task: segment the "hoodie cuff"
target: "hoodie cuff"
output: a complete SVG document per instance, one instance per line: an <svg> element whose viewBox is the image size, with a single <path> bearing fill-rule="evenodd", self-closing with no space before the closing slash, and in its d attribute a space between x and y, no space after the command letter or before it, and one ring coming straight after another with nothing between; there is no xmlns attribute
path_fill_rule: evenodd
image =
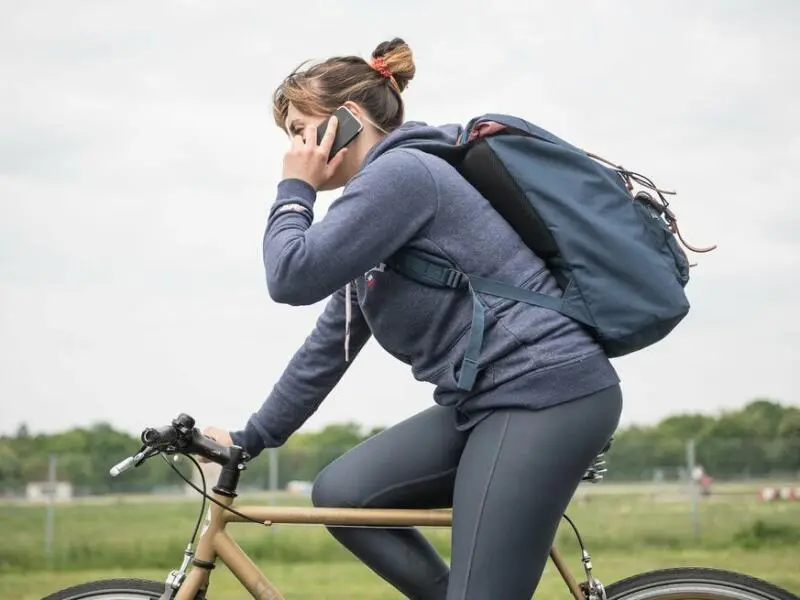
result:
<svg viewBox="0 0 800 600"><path fill-rule="evenodd" d="M278 185L276 200L269 210L268 219L268 223L272 223L273 220L280 216L298 214L302 215L307 221L307 227L313 220L313 208L316 197L316 190L309 184L301 179L283 179Z"/></svg>
<svg viewBox="0 0 800 600"><path fill-rule="evenodd" d="M250 419L244 429L229 432L234 445L240 446L252 459L259 455L265 448L279 447L281 444L254 422L254 419Z"/></svg>

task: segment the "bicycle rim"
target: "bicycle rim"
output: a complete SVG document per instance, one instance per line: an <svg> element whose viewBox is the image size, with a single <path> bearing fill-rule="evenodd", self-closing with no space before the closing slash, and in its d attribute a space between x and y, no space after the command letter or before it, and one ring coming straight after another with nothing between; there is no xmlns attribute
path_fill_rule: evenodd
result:
<svg viewBox="0 0 800 600"><path fill-rule="evenodd" d="M678 568L644 573L609 585L606 590L607 600L800 600L797 596L768 582L744 574L715 569L697 568Z"/></svg>

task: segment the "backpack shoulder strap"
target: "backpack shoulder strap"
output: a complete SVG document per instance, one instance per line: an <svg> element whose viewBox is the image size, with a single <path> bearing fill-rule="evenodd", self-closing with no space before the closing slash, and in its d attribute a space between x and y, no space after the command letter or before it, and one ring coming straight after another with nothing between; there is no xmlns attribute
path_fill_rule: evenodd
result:
<svg viewBox="0 0 800 600"><path fill-rule="evenodd" d="M473 315L470 333L458 381L459 389L469 390L473 387L477 374L479 358L483 340L485 325L485 309L477 294L481 293L518 301L556 311L577 321L584 322L565 305L560 297L543 294L482 277L470 276L452 267L443 260L416 249L403 249L386 261L387 266L415 281L424 285L454 289L465 288L471 293L473 302Z"/></svg>

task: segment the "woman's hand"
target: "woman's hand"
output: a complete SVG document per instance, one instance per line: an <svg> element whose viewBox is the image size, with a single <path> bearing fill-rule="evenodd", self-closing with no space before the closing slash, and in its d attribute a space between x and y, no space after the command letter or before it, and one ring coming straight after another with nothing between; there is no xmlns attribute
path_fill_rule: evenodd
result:
<svg viewBox="0 0 800 600"><path fill-rule="evenodd" d="M229 446L234 444L228 431L214 426L210 426L202 429L202 434L216 441L217 443L228 446ZM200 463L207 463L212 462L201 456L197 456Z"/></svg>
<svg viewBox="0 0 800 600"><path fill-rule="evenodd" d="M284 155L283 179L295 178L303 180L317 190L330 179L344 158L347 149L343 147L328 163L328 158L335 136L337 128L337 118L333 116L320 144L317 146L317 126L309 126L305 128L302 134L295 135L292 140L292 148Z"/></svg>

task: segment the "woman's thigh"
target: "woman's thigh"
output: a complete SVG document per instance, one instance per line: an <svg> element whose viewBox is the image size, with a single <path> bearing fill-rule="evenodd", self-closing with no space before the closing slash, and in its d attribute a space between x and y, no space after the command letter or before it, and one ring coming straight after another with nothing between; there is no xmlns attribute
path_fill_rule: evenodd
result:
<svg viewBox="0 0 800 600"><path fill-rule="evenodd" d="M454 409L436 405L423 411L366 440L332 462L317 476L311 497L315 505L334 507L432 508L450 508L452 501L457 467L467 439L467 433L456 430Z"/></svg>

